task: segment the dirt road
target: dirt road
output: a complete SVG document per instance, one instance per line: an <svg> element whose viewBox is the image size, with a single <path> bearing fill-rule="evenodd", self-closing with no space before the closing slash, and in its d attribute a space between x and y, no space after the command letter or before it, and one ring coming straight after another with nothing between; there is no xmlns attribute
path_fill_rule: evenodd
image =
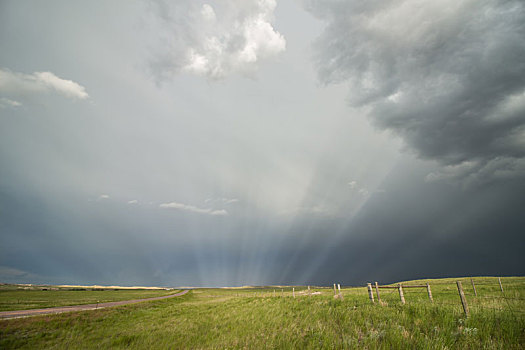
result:
<svg viewBox="0 0 525 350"><path fill-rule="evenodd" d="M190 290L185 290L171 295L141 299L119 301L94 304L89 304L69 306L49 308L39 309L24 310L6 311L0 312L0 319L4 319L13 318L60 313L76 311L94 310L96 309L117 306L137 303L147 301L151 301L165 299L185 295Z"/></svg>

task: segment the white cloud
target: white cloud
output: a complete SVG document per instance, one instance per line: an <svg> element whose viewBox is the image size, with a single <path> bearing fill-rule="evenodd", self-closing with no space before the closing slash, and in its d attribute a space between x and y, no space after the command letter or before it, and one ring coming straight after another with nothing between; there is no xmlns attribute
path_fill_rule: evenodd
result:
<svg viewBox="0 0 525 350"><path fill-rule="evenodd" d="M126 203L128 204L138 204L138 200L131 200Z"/></svg>
<svg viewBox="0 0 525 350"><path fill-rule="evenodd" d="M320 203L315 203L310 206L300 206L287 210L283 211L279 214L288 216L289 215L313 215L323 217L333 216L334 212L334 208L331 208L324 204Z"/></svg>
<svg viewBox="0 0 525 350"><path fill-rule="evenodd" d="M224 198L208 198L203 202L206 204L211 204L218 205L216 204L222 205L226 205L235 203L239 202L239 199L235 198L226 198L222 197Z"/></svg>
<svg viewBox="0 0 525 350"><path fill-rule="evenodd" d="M276 0L233 0L214 4L215 8L208 4L204 4L198 9L179 9L178 14L169 15L158 14L164 20L167 28L172 31L170 50L158 65L160 70L158 76L164 76L166 72L174 72L184 71L204 76L210 79L221 79L233 72L247 73L256 68L256 63L266 58L277 55L285 50L286 46L285 38L272 26ZM174 20L173 16L181 16L181 11L185 16L184 20ZM178 23L184 23L184 28L177 28ZM164 3L161 7L166 10Z"/></svg>
<svg viewBox="0 0 525 350"><path fill-rule="evenodd" d="M105 194L101 194L98 198L99 200L104 199L109 199L110 197L109 195Z"/></svg>
<svg viewBox="0 0 525 350"><path fill-rule="evenodd" d="M0 108L13 107L17 107L21 106L21 103L17 101L16 101L4 97L0 98Z"/></svg>
<svg viewBox="0 0 525 350"><path fill-rule="evenodd" d="M85 90L85 88L74 81L62 79L50 72L37 72L33 74L36 78L38 82L43 84L48 87L53 89L67 97L73 98L84 99L89 97Z"/></svg>
<svg viewBox="0 0 525 350"><path fill-rule="evenodd" d="M225 199L224 203L226 204L230 204L239 202L239 200L235 198L231 199Z"/></svg>
<svg viewBox="0 0 525 350"><path fill-rule="evenodd" d="M171 209L175 209L193 212L196 213L205 214L215 216L224 216L229 215L227 211L223 209L217 210L210 208L201 208L191 205L175 202L169 202L171 203L166 203L160 204L159 208Z"/></svg>
<svg viewBox="0 0 525 350"><path fill-rule="evenodd" d="M12 71L5 69L0 69L0 93L10 95L21 95L39 93L49 92L53 91L65 97L77 99L87 99L89 96L84 87L77 83L71 80L62 79L51 72L35 72L31 74L26 74Z"/></svg>
<svg viewBox="0 0 525 350"><path fill-rule="evenodd" d="M214 21L216 20L216 16L215 12L211 6L207 4L202 5L201 14L203 18L204 19L208 21Z"/></svg>
<svg viewBox="0 0 525 350"><path fill-rule="evenodd" d="M358 195L359 194L366 199L370 196L370 192L367 188L358 186L358 185L357 181L350 181L352 182L348 182L348 187L349 185L351 189L357 191ZM383 193L386 191L382 189L376 189L378 190L374 190L373 193Z"/></svg>

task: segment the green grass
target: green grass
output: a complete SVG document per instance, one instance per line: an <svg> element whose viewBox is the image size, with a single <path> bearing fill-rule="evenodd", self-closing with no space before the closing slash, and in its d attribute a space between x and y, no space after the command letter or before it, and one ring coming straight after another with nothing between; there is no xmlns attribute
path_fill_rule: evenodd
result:
<svg viewBox="0 0 525 350"><path fill-rule="evenodd" d="M479 296L474 297L469 279L463 279L463 285L471 311L468 319L463 313L454 279L446 280L430 280L435 303L429 301L425 290L405 289L406 305L400 305L397 290L382 290L382 303L371 304L366 288L343 288L344 300L334 299L332 288L315 288L321 295L310 296L305 295L292 297L291 288L286 288L282 297L280 288L237 289L198 289L181 297L114 308L83 312L0 321L0 349L16 348L35 349L43 348L74 349L104 348L135 349L337 349L522 349L525 345L525 278L503 278L504 295L499 289L496 278L474 278Z"/></svg>
<svg viewBox="0 0 525 350"><path fill-rule="evenodd" d="M9 288L4 285L0 292L0 311L22 310L53 307L107 302L155 297L167 295L175 293L177 291L155 290L73 290L68 289L56 290L26 290L13 288Z"/></svg>

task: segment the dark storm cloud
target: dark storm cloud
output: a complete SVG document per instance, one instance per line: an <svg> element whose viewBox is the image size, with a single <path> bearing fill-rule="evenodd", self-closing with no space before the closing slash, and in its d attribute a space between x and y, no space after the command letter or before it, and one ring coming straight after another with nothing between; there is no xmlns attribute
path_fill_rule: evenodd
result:
<svg viewBox="0 0 525 350"><path fill-rule="evenodd" d="M525 42L525 4L521 1L395 1L347 1L307 0L306 6L310 12L327 23L326 29L315 44L319 78L323 83L346 82L350 85L349 104L367 113L377 127L395 131L420 157L435 160L448 167L441 173L432 174L429 179L460 177L468 182L480 183L502 178L521 177L525 175Z"/></svg>

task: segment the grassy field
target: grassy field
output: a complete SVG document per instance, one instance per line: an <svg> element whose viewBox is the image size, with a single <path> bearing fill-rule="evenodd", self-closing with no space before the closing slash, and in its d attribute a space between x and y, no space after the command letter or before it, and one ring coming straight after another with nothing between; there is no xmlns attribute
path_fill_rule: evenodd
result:
<svg viewBox="0 0 525 350"><path fill-rule="evenodd" d="M432 288L434 303L430 302L425 290L405 289L406 305L400 305L397 290L381 290L382 302L373 304L369 301L366 288L343 288L344 300L334 299L331 288L312 288L312 292L319 291L320 295L308 295L303 288L296 288L296 298L292 297L291 288L223 289L199 289L177 298L92 311L0 321L0 349L19 348L33 349L43 348L76 349L99 348L143 349L147 348L174 349L345 349L359 348L378 349L521 349L525 347L525 278L502 278L504 294L495 278L474 278L478 295L474 296L470 279L462 279L470 310L468 319L463 312L454 279L428 280Z"/></svg>
<svg viewBox="0 0 525 350"><path fill-rule="evenodd" d="M34 289L24 290L12 285L3 285L0 289L0 311L22 310L63 306L87 304L146 298L161 296L175 293L177 291L157 290L88 290L74 290L68 289L50 290L52 288L47 288L48 290Z"/></svg>

